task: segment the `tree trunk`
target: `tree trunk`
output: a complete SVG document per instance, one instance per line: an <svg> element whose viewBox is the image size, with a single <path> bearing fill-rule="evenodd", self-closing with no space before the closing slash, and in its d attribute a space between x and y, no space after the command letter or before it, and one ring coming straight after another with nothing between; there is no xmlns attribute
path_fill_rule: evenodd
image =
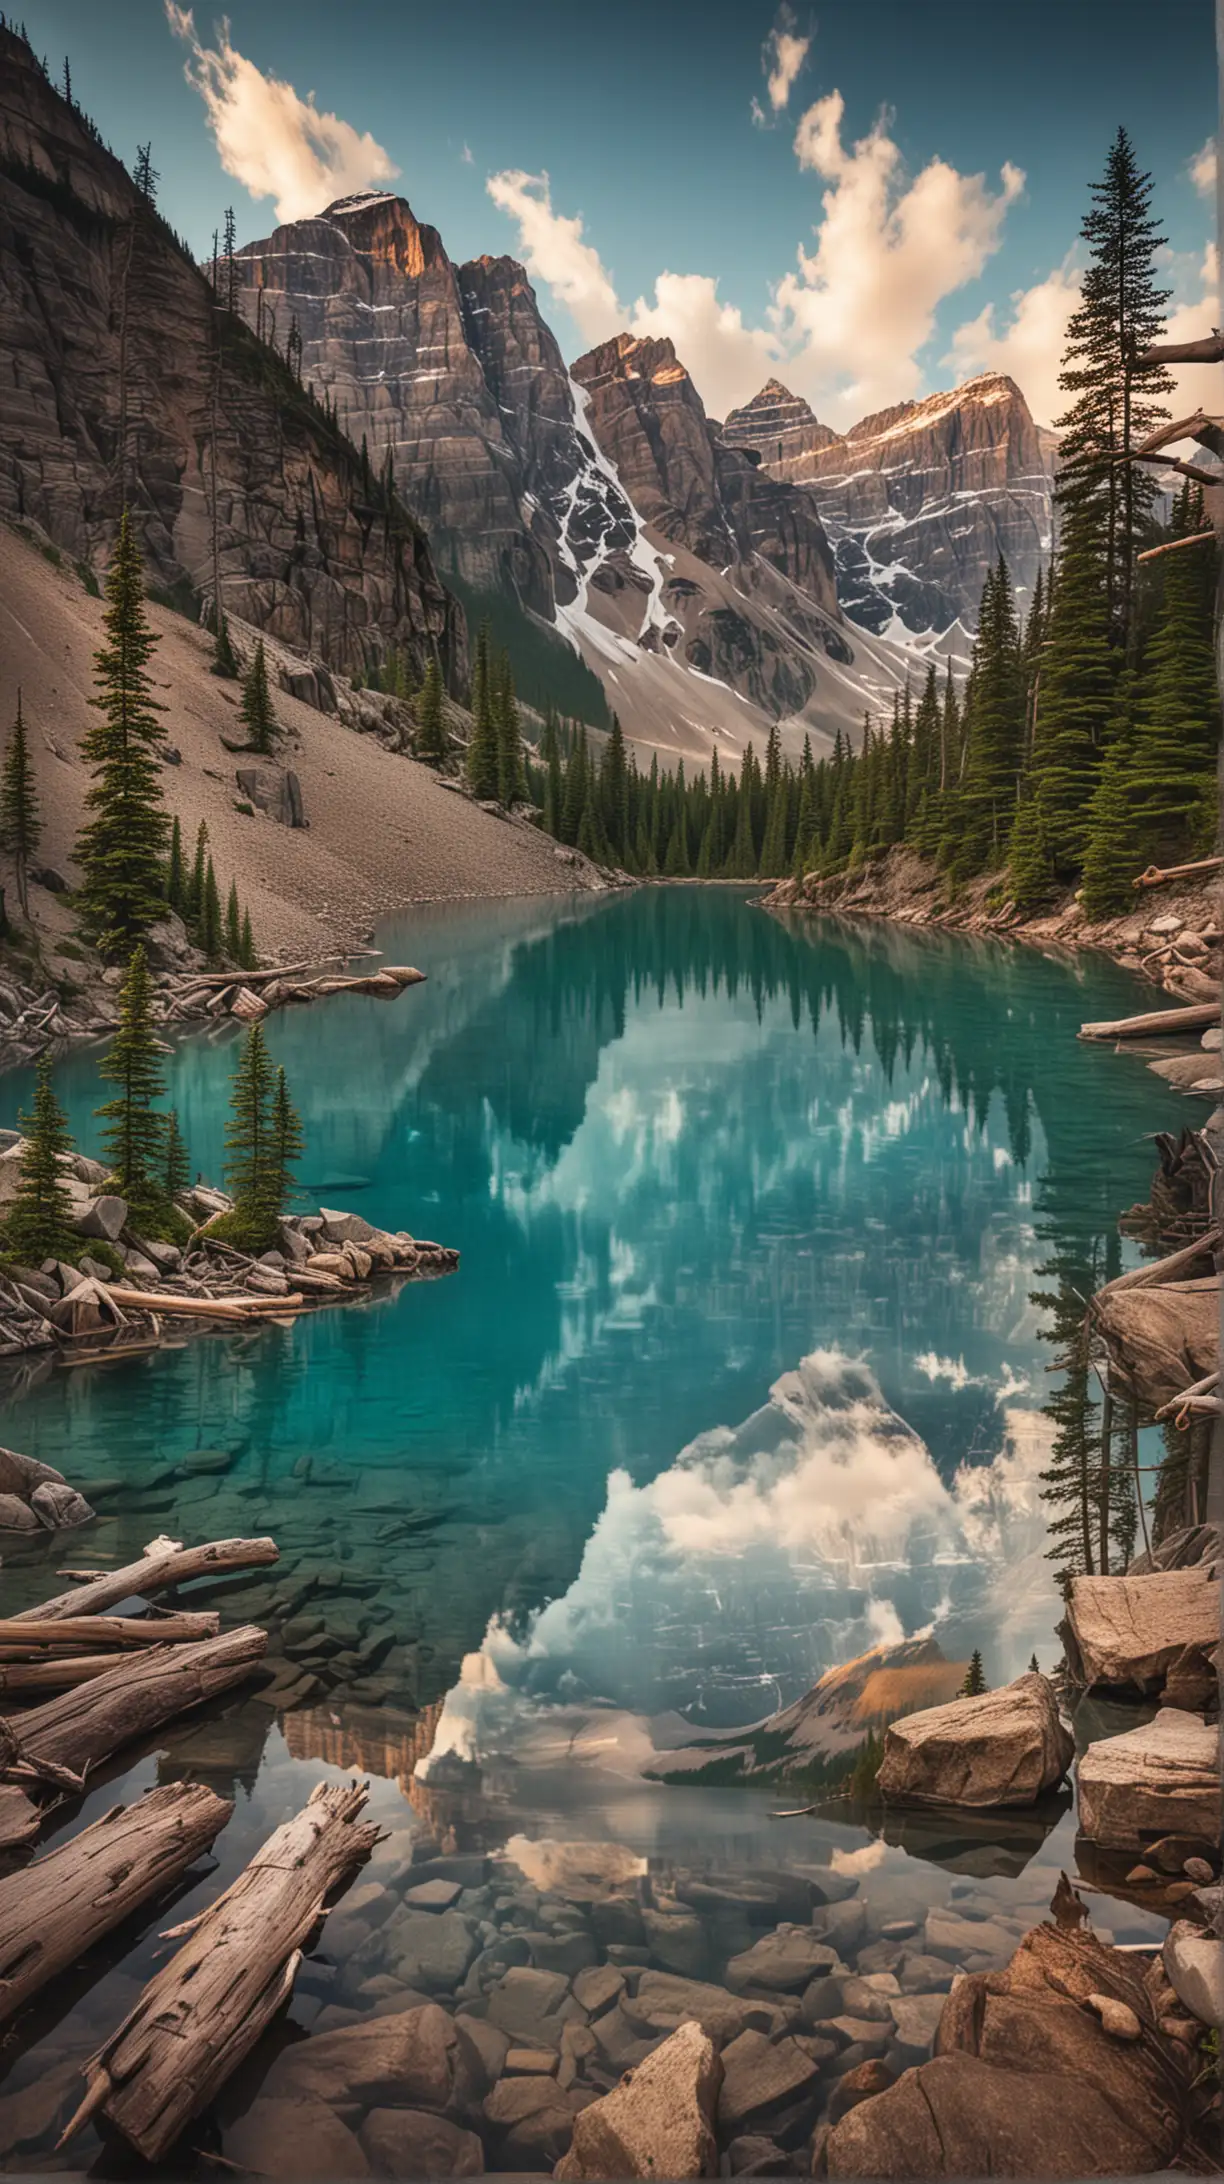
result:
<svg viewBox="0 0 1224 2184"><path fill-rule="evenodd" d="M33 1840L42 1822L38 1811L21 1789L0 1782L0 1852L11 1851Z"/></svg>
<svg viewBox="0 0 1224 2184"><path fill-rule="evenodd" d="M291 1992L302 1946L317 1925L329 1893L368 1856L378 1836L375 1826L355 1824L368 1795L360 1784L347 1788L320 1784L303 1811L276 1831L226 1892L196 1919L166 1937L188 1936L182 1949L151 1979L128 2018L86 2065L87 2093L65 2132L61 2145L100 2108L147 2161L159 2161L252 2048L264 2028Z"/></svg>
<svg viewBox="0 0 1224 2184"><path fill-rule="evenodd" d="M160 1541L151 1543L139 1561L113 1572L100 1573L75 1589L22 1612L12 1620L25 1624L98 1613L134 1595L143 1597L195 1578L275 1563L280 1553L271 1537L213 1542L197 1548L184 1548Z"/></svg>
<svg viewBox="0 0 1224 2184"><path fill-rule="evenodd" d="M1112 1040L1134 1037L1190 1033L1207 1029L1220 1021L1221 1006L1218 1000L1143 1014L1121 1020L1088 1022L1081 1025L1078 1036L1084 1040Z"/></svg>
<svg viewBox="0 0 1224 2184"><path fill-rule="evenodd" d="M77 1961L90 1946L150 1898L164 1891L210 1846L231 1815L234 1807L203 1786L177 1783L153 1789L130 1808L118 1806L56 1850L0 1882L0 2023L7 2019L48 1980Z"/></svg>
<svg viewBox="0 0 1224 2184"><path fill-rule="evenodd" d="M7 1771L21 1775L24 1766L65 1771L78 1779L120 1747L246 1678L261 1658L267 1645L267 1633L251 1625L194 1645L152 1648L117 1662L102 1675L0 1725L0 1774L5 1771L3 1744L9 1740L17 1753Z"/></svg>
<svg viewBox="0 0 1224 2184"><path fill-rule="evenodd" d="M0 1658L42 1659L49 1649L65 1649L80 1654L93 1645L123 1649L207 1638L218 1634L221 1620L217 1611L201 1611L192 1613L156 1614L143 1618L84 1616L56 1621L40 1620L38 1630L32 1630L26 1620L0 1619Z"/></svg>

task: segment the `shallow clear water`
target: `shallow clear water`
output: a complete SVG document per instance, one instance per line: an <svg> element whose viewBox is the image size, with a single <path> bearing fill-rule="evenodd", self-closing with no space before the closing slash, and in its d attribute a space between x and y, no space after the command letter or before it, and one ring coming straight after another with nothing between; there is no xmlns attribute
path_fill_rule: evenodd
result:
<svg viewBox="0 0 1224 2184"><path fill-rule="evenodd" d="M640 1778L649 1749L760 1718L868 1644L931 1628L952 1659L980 1644L992 1683L1059 1651L1036 1477L1047 1455L1041 1266L1124 1258L1116 1216L1148 1189L1152 1131L1184 1122L1186 1108L1135 1059L1075 1041L1078 1022L1135 1006L1136 984L1107 963L867 926L779 922L726 889L420 911L379 936L390 961L418 961L430 981L393 1004L349 999L271 1018L267 1033L305 1119L303 1196L460 1247L457 1275L253 1336L196 1338L154 1357L13 1379L3 1436L94 1490L101 1517L75 1559L127 1561L157 1532L193 1537L272 1531L283 1548L279 1571L227 1589L235 1612L338 1618L347 1654L289 1709L245 1698L176 1733L85 1801L87 1819L126 1787L190 1769L240 1799L217 1856L227 1874L327 1767L373 1771L379 1815L397 1827L494 1848L512 1834L609 1838L656 1862L741 1867L860 1858L881 1903L944 1901L955 1861L1024 1915L1071 1852L1071 1819L983 1846L927 1829L892 1847L833 1819L771 1823L776 1793L661 1788ZM111 1945L65 2018L62 1996L24 2029L17 2078L108 2022L152 1957L140 1930ZM217 1175L235 1040L229 1033L185 1041L171 1061L172 1096L199 1170ZM93 1060L81 1051L57 1069L56 1084L83 1148L95 1146ZM16 1606L47 1591L58 1552L7 1554L0 1592ZM13 1122L29 1083L0 1078L0 1123ZM220 1471L185 1462L199 1449L224 1452ZM433 1743L433 1781L409 1782Z"/></svg>

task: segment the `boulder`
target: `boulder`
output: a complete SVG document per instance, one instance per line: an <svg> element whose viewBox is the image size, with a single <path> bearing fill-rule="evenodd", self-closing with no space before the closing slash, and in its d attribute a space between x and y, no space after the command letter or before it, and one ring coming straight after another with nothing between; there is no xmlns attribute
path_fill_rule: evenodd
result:
<svg viewBox="0 0 1224 2184"><path fill-rule="evenodd" d="M40 1528L40 1520L28 1502L13 1493L0 1493L0 1531L25 1532L37 1532Z"/></svg>
<svg viewBox="0 0 1224 2184"><path fill-rule="evenodd" d="M838 2079L830 2098L828 2112L830 2123L835 2123L863 2101L889 2089L894 2082L894 2073L883 2060L876 2058L861 2063Z"/></svg>
<svg viewBox="0 0 1224 2184"><path fill-rule="evenodd" d="M1124 1734L1092 1743L1080 1759L1077 1771L1078 1813L1081 1830L1104 1849L1141 1852L1150 1839L1175 1832L1206 1844L1220 1841L1219 1733L1199 1716L1166 1706L1150 1721Z"/></svg>
<svg viewBox="0 0 1224 2184"><path fill-rule="evenodd" d="M443 2178L477 2176L484 2173L484 2154L480 2137L435 2114L412 2109L380 2108L368 2113L360 2127L361 2146L375 2175L388 2178Z"/></svg>
<svg viewBox="0 0 1224 2184"><path fill-rule="evenodd" d="M291 828L300 829L306 826L300 782L295 772L269 763L236 768L236 782L241 796L279 823Z"/></svg>
<svg viewBox="0 0 1224 2184"><path fill-rule="evenodd" d="M371 1224L358 1214L349 1211L320 1208L321 1234L337 1246L347 1243L361 1244L378 1234Z"/></svg>
<svg viewBox="0 0 1224 2184"><path fill-rule="evenodd" d="M692 1912L674 1913L645 1908L642 1913L651 1955L665 1969L686 1977L699 1977L707 1967L707 1932L702 1919Z"/></svg>
<svg viewBox="0 0 1224 2184"><path fill-rule="evenodd" d="M884 1753L876 1784L886 1802L990 1808L1031 1804L1061 1781L1074 1755L1074 1740L1061 1723L1052 1686L1042 1674L1029 1672L1003 1688L903 1717L886 1729Z"/></svg>
<svg viewBox="0 0 1224 2184"><path fill-rule="evenodd" d="M577 2013L570 1994L568 1980L561 1974L525 1966L514 1966L489 1989L487 2014L490 2022L509 2035L516 2044L559 2048L561 2032L568 2015Z"/></svg>
<svg viewBox="0 0 1224 2184"><path fill-rule="evenodd" d="M614 2091L584 2109L575 2122L571 2150L553 2171L556 2177L575 2179L669 2178L688 2179L716 2176L718 2163L713 2121L723 2073L712 2041L698 2024L684 2024L637 2066Z"/></svg>
<svg viewBox="0 0 1224 2184"><path fill-rule="evenodd" d="M1072 1680L1087 1687L1110 1686L1155 1691L1162 1686L1170 1667L1187 1647L1210 1651L1220 1639L1219 1587L1208 1565L1198 1564L1188 1568L1156 1571L1140 1577L1075 1577L1071 1583L1065 1617L1059 1627Z"/></svg>
<svg viewBox="0 0 1224 2184"><path fill-rule="evenodd" d="M439 2005L431 2003L405 2012L391 2014L319 2035L280 2054L262 2087L266 2097L289 2101L314 2100L327 2104L374 2103L391 2099L436 2112L460 2115L474 2107L487 2083L483 2064L460 2019L453 2021Z"/></svg>
<svg viewBox="0 0 1224 2184"><path fill-rule="evenodd" d="M477 1937L471 1922L456 1910L435 1911L406 1908L394 1912L380 1932L382 1967L392 1971L405 1984L426 1992L452 1992L459 1986L477 1950Z"/></svg>
<svg viewBox="0 0 1224 2184"><path fill-rule="evenodd" d="M943 2010L944 1997L938 1993L894 1997L891 2004L898 2043L903 2049L928 2052L933 2044Z"/></svg>
<svg viewBox="0 0 1224 2184"><path fill-rule="evenodd" d="M1172 1927L1163 1944L1162 1960L1167 1977L1184 2007L1202 2023L1224 2033L1224 1940L1206 1934L1185 1922L1178 1922Z"/></svg>
<svg viewBox="0 0 1224 2184"><path fill-rule="evenodd" d="M1187 2048L1163 2034L1139 1964L1127 1954L1103 1946L1089 1930L1044 1926L1029 1932L1003 1972L964 1977L947 2000L938 2031L937 2054L837 2122L824 2146L822 2161L830 2177L1074 2177L1144 2172L1176 2165L1185 2138L1188 2088L1197 2063ZM1121 2005L1140 2022L1140 2039L1121 2042L1100 2019L1101 2002Z"/></svg>
<svg viewBox="0 0 1224 2184"><path fill-rule="evenodd" d="M612 1965L591 1966L579 1971L572 1983L574 1996L590 2018L595 2018L614 2005L626 1989L624 1976Z"/></svg>
<svg viewBox="0 0 1224 2184"><path fill-rule="evenodd" d="M70 1529L92 1521L95 1513L86 1500L65 1482L45 1481L35 1487L30 1499L30 1505L39 1522L48 1530Z"/></svg>
<svg viewBox="0 0 1224 2184"><path fill-rule="evenodd" d="M63 1475L52 1467L26 1455L0 1447L0 1493L13 1493L27 1500L40 1483L64 1484Z"/></svg>
<svg viewBox="0 0 1224 2184"><path fill-rule="evenodd" d="M120 1197L113 1194L102 1194L86 1201L71 1217L70 1226L80 1235L115 1243L128 1221L128 1204Z"/></svg>
<svg viewBox="0 0 1224 2184"><path fill-rule="evenodd" d="M774 2043L763 2033L748 2029L722 2051L723 2080L718 2099L717 2122L721 2132L757 2129L768 2130L771 2117L813 2091L819 2074L817 2063L789 2036Z"/></svg>
<svg viewBox="0 0 1224 2184"><path fill-rule="evenodd" d="M343 2180L370 2176L370 2165L356 2137L330 2109L319 2101L260 2098L225 2134L226 2161L257 2175L325 2184L328 2179Z"/></svg>
<svg viewBox="0 0 1224 2184"><path fill-rule="evenodd" d="M538 2173L549 2168L569 2150L579 2098L562 2090L553 2078L534 2076L502 2079L487 2098L483 2112L487 2125L503 2135L497 2160L501 2168Z"/></svg>
<svg viewBox="0 0 1224 2184"><path fill-rule="evenodd" d="M761 1987L781 1992L801 1992L815 1977L835 1971L840 1961L836 1950L811 1928L784 1924L727 1963L726 1983L734 1992L749 1987Z"/></svg>
<svg viewBox="0 0 1224 2184"><path fill-rule="evenodd" d="M652 2039L672 2031L685 2021L697 2022L719 2046L734 2039L750 2027L770 2032L783 2022L780 2010L770 2002L733 1995L727 1988L649 1970L639 1977L636 1993L622 1996L621 2008L630 2026L642 2037Z"/></svg>

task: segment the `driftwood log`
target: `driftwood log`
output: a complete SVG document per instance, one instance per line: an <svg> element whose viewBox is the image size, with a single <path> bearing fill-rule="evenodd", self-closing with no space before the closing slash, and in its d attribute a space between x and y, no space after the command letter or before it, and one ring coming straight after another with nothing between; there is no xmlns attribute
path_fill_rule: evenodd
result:
<svg viewBox="0 0 1224 2184"><path fill-rule="evenodd" d="M150 1544L139 1561L112 1572L98 1573L76 1589L53 1598L10 1619L25 1625L96 1614L131 1597L143 1597L199 1577L219 1576L233 1571L276 1563L280 1554L271 1537L217 1541L194 1549L163 1539Z"/></svg>
<svg viewBox="0 0 1224 2184"><path fill-rule="evenodd" d="M1156 1287L1172 1282L1185 1275L1201 1259L1211 1262L1224 1234L1219 1224L1212 1226L1192 1242L1159 1260L1147 1262L1116 1277L1096 1292L1096 1301L1132 1290Z"/></svg>
<svg viewBox="0 0 1224 2184"><path fill-rule="evenodd" d="M167 1938L188 1937L179 1952L155 1975L122 2025L84 2067L88 2091L60 2141L61 2146L100 2108L147 2161L159 2161L232 2073L291 1992L302 1946L317 1925L330 1892L368 1856L377 1838L377 1827L357 1823L368 1793L360 1784L347 1788L320 1784L303 1811L276 1831L226 1892L196 1919L171 1931Z"/></svg>
<svg viewBox="0 0 1224 2184"><path fill-rule="evenodd" d="M33 1994L137 1908L175 1882L213 1842L232 1814L233 1806L204 1786L177 1783L153 1789L131 1807L118 1806L62 1846L0 1882L0 2023L7 2019Z"/></svg>
<svg viewBox="0 0 1224 2184"><path fill-rule="evenodd" d="M1112 1040L1200 1032L1221 1021L1221 1004L1219 998L1183 1007L1151 1012L1116 1021L1088 1022L1081 1025L1078 1036L1084 1040Z"/></svg>
<svg viewBox="0 0 1224 2184"><path fill-rule="evenodd" d="M0 1774L19 1775L30 1766L45 1780L72 1777L78 1786L87 1772L121 1746L153 1730L172 1717L232 1687L250 1674L266 1651L267 1633L253 1626L245 1626L194 1645L150 1648L108 1666L106 1672L34 1709L0 1723ZM7 1740L17 1756L6 1766L2 1750Z"/></svg>
<svg viewBox="0 0 1224 2184"><path fill-rule="evenodd" d="M112 1647L123 1650L161 1643L176 1643L216 1636L221 1624L217 1610L175 1614L152 1614L145 1618L83 1616L55 1622L42 1620L36 1632L21 1619L0 1619L0 1658L13 1659L16 1647L21 1658L42 1658L47 1651L66 1648L80 1654L92 1646Z"/></svg>
<svg viewBox="0 0 1224 2184"><path fill-rule="evenodd" d="M1167 868L1151 866L1132 882L1133 889L1148 889L1176 879L1198 876L1213 871L1219 871L1224 864L1224 858L1218 855Z"/></svg>

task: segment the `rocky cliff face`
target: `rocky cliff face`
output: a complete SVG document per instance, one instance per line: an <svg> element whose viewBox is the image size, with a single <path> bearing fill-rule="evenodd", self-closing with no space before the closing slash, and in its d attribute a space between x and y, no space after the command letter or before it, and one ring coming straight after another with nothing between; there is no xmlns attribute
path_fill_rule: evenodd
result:
<svg viewBox="0 0 1224 2184"><path fill-rule="evenodd" d="M0 30L0 512L34 520L72 557L101 566L110 547L126 487L154 583L184 600L212 590L212 450L215 363L220 349L216 496L223 600L231 612L345 668L361 666L394 643L421 662L436 643L453 680L463 672L463 619L441 584L423 531L369 502L351 452L281 365L235 320L217 311L211 288L78 112L53 91L24 42Z"/></svg>
<svg viewBox="0 0 1224 2184"><path fill-rule="evenodd" d="M869 416L839 439L818 423L807 405L772 383L751 403L728 419L724 432L738 447L754 449L769 474L809 488L834 545L839 597L851 618L876 632L945 630L958 620L968 628L975 626L984 576L1001 552L1019 589L1029 592L1051 544L1052 436L1036 427L1019 387L1003 374L985 374L955 390Z"/></svg>

